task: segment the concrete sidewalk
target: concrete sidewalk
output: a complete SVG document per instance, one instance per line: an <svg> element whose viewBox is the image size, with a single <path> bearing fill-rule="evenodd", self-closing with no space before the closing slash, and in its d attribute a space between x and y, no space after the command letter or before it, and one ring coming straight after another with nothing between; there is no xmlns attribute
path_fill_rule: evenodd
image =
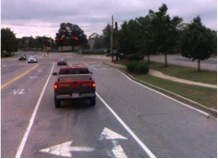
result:
<svg viewBox="0 0 218 159"><path fill-rule="evenodd" d="M197 82L183 79L178 78L170 76L167 75L155 70L149 70L149 74L156 77L165 79L176 82L181 83L192 85L200 86L205 87L212 88L216 89L217 87L217 85L210 84L206 83Z"/></svg>
<svg viewBox="0 0 218 159"><path fill-rule="evenodd" d="M183 79L178 78L164 74L159 71L153 70L150 69L149 72L149 74L156 77L165 79L176 82L181 83L187 84L191 85L200 86L204 87L217 89L217 85L210 84L206 83L197 82ZM108 62L103 62L109 65L113 66L117 68L124 68L126 67L120 64L116 64L112 62L106 61Z"/></svg>

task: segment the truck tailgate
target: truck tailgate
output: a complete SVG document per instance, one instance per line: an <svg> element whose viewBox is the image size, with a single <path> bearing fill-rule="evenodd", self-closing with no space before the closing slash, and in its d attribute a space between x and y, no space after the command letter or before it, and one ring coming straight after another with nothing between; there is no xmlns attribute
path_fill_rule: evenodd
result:
<svg viewBox="0 0 218 159"><path fill-rule="evenodd" d="M70 80L68 80L63 81L58 81L56 82L54 88L55 86L55 89L56 93L60 94L77 93L82 93L95 92L95 82L92 80L75 80L77 81Z"/></svg>

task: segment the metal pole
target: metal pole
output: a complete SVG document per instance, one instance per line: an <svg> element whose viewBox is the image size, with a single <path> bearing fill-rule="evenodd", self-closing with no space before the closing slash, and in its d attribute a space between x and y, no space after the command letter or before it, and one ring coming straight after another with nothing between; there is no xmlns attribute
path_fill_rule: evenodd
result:
<svg viewBox="0 0 218 159"><path fill-rule="evenodd" d="M111 31L111 42L110 51L112 55L112 63L113 61L113 27L114 19L112 14L112 18Z"/></svg>

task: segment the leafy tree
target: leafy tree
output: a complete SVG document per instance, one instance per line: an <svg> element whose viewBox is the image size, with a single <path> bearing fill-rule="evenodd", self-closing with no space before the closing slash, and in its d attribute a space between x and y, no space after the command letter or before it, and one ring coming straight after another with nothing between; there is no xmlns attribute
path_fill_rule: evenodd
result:
<svg viewBox="0 0 218 159"><path fill-rule="evenodd" d="M5 51L10 53L10 55L12 51L13 52L17 51L18 47L18 44L15 34L13 33L14 32L9 29L11 28L2 28L1 31L1 52Z"/></svg>
<svg viewBox="0 0 218 159"><path fill-rule="evenodd" d="M103 38L102 36L97 36L95 41L94 46L95 49L99 49L104 48L104 44L103 41L104 43Z"/></svg>
<svg viewBox="0 0 218 159"><path fill-rule="evenodd" d="M129 21L124 21L124 22L121 26L121 30L118 31L118 39L120 51L128 54L132 54L137 52L136 50L136 46L138 42L138 31L137 22L135 20L131 20Z"/></svg>
<svg viewBox="0 0 218 159"><path fill-rule="evenodd" d="M183 34L181 40L181 52L182 56L183 56L193 60L191 61L197 60L198 62L198 71L200 71L200 61L203 60L208 59L214 51L215 39L213 32L209 29L208 29L201 23L201 19L198 15L196 18L194 18L192 23L191 23L184 29Z"/></svg>
<svg viewBox="0 0 218 159"><path fill-rule="evenodd" d="M23 49L27 49L34 48L36 46L35 41L32 36L30 37L23 37L19 39L19 48Z"/></svg>
<svg viewBox="0 0 218 159"><path fill-rule="evenodd" d="M112 25L108 24L107 25L103 30L103 35L102 36L103 40L103 44L108 50L110 48L111 34L111 26Z"/></svg>
<svg viewBox="0 0 218 159"><path fill-rule="evenodd" d="M121 28L118 33L118 39L120 50L125 53L130 54L140 54L144 55L147 54L148 58L148 64L149 62L149 55L151 54L160 53L164 53L165 55L165 66L167 66L167 54L169 53L173 53L173 52L178 45L179 36L178 32L177 27L182 21L182 19L178 17L175 17L171 18L167 13L168 8L164 3L159 9L158 13L151 10L150 10L148 15L134 19L135 20L125 21L121 26Z"/></svg>
<svg viewBox="0 0 218 159"><path fill-rule="evenodd" d="M145 17L136 18L137 22L138 32L138 36L136 40L137 40L136 46L137 50L142 50L138 52L143 55L147 54L147 58L148 64L150 61L150 53L155 53L154 48L152 45L153 44L152 41L153 39L151 37L152 33L150 31L151 23L150 25L151 21L151 18L149 16L145 16Z"/></svg>
<svg viewBox="0 0 218 159"><path fill-rule="evenodd" d="M41 48L39 49L44 49L45 45L46 46L50 47L54 45L54 42L52 38L43 36L38 36L35 38L34 39L31 35L31 37L23 37L18 39L19 43L19 48L24 49L30 49L34 48L37 49Z"/></svg>
<svg viewBox="0 0 218 159"><path fill-rule="evenodd" d="M58 46L72 46L73 49L75 47L73 46L84 45L87 43L87 38L83 31L78 25L69 23L62 23L60 24L60 28L58 32L57 34L56 32L56 42Z"/></svg>
<svg viewBox="0 0 218 159"><path fill-rule="evenodd" d="M151 20L150 26L149 33L150 38L149 43L151 46L147 48L155 48L151 50L154 54L154 52L164 53L165 55L165 66L167 66L167 54L169 53L173 53L173 49L178 43L179 38L178 37L178 32L177 27L182 21L182 19L178 17L174 17L171 19L169 15L167 13L168 8L167 7L164 3L159 9L158 13L151 10L150 9L148 17L149 16Z"/></svg>

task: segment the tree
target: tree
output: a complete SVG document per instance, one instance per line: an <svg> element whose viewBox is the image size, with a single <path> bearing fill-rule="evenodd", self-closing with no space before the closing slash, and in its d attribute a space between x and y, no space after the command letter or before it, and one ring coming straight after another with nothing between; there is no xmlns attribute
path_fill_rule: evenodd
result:
<svg viewBox="0 0 218 159"><path fill-rule="evenodd" d="M11 28L2 28L1 31L1 52L5 51L10 53L10 55L13 51L14 52L18 50L18 42L14 33L12 33L14 32L9 29Z"/></svg>
<svg viewBox="0 0 218 159"><path fill-rule="evenodd" d="M40 49L44 49L44 47L52 47L54 44L54 40L52 38L43 36L38 36L35 38L34 39L31 35L30 37L23 37L18 39L19 44L19 48L22 49L38 49L36 50Z"/></svg>
<svg viewBox="0 0 218 159"><path fill-rule="evenodd" d="M167 66L167 54L169 53L173 53L173 48L176 47L177 44L179 39L178 36L178 32L177 27L182 21L182 19L178 17L174 17L171 19L169 15L167 13L168 8L167 7L164 3L159 9L158 13L151 10L150 9L148 17L149 16L151 20L149 32L150 39L149 42L151 46L149 48L153 47L152 51L153 51L166 54L165 55L165 66Z"/></svg>
<svg viewBox="0 0 218 159"><path fill-rule="evenodd" d="M103 43L105 44L103 44L108 50L110 47L111 33L111 25L110 24L106 24L108 25L103 29L102 33L103 31L102 39L103 37Z"/></svg>
<svg viewBox="0 0 218 159"><path fill-rule="evenodd" d="M138 27L137 31L138 29L138 37L136 48L137 46L137 50L141 50L142 53L141 54L145 55L146 53L147 57L147 62L150 63L150 55L151 53L155 53L155 49L153 48L156 48L152 46L153 42L151 41L154 40L150 37L152 37L152 32L150 32L151 28L150 29L151 25L151 18L148 16L144 16L146 17L141 17L136 19L137 21Z"/></svg>
<svg viewBox="0 0 218 159"><path fill-rule="evenodd" d="M103 39L103 37L101 36L97 36L95 40L94 47L95 49L99 49L104 48Z"/></svg>
<svg viewBox="0 0 218 159"><path fill-rule="evenodd" d="M198 16L195 18L194 18L192 23L191 23L184 29L181 40L181 52L182 56L183 56L193 60L191 61L197 60L198 62L198 71L200 71L200 61L203 60L207 59L210 57L214 50L214 44L216 40L214 40L214 34L211 30L206 28L201 22L201 18Z"/></svg>
<svg viewBox="0 0 218 159"><path fill-rule="evenodd" d="M136 20L131 20L129 21L123 21L125 22L121 25L121 29L118 32L118 40L120 51L125 53L128 54L133 54L137 52L136 45L138 44L138 40L140 39L138 36L138 25Z"/></svg>
<svg viewBox="0 0 218 159"><path fill-rule="evenodd" d="M78 25L69 23L62 23L60 24L60 28L58 32L57 34L56 32L56 42L58 46L72 46L73 49L75 47L73 46L85 45L87 42L87 38L83 31Z"/></svg>
<svg viewBox="0 0 218 159"><path fill-rule="evenodd" d="M178 42L180 38L179 39L177 27L182 22L182 18L176 17L171 18L167 13L168 7L164 4L160 7L158 12L155 12L151 10L149 10L149 14L143 17L140 17L133 20L126 21L121 25L121 29L118 32L118 39L120 50L125 53L130 54L140 54L144 55L147 54L148 60L148 64L149 62L149 54L164 53L165 55L165 66L167 66L167 54L169 53L173 53L175 49L175 48L179 47Z"/></svg>

